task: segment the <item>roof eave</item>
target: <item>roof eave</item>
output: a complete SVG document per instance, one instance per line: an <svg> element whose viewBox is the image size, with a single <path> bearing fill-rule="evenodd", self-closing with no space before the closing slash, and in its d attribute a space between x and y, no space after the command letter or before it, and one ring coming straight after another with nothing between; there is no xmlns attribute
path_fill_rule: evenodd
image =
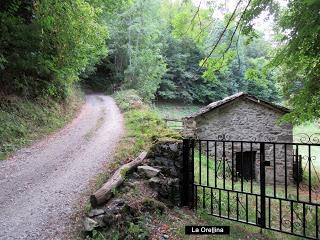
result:
<svg viewBox="0 0 320 240"><path fill-rule="evenodd" d="M259 99L256 97L252 95L246 94L248 93L241 93L243 92L239 93L238 92L237 96L231 97L220 104L211 108L209 108L201 112L184 117L183 119L189 119L196 118L214 110L227 104L232 102L237 99L242 98L246 98L250 100L259 104L262 104L279 112L288 113L292 112L291 111L291 110L285 107L263 100ZM219 101L223 101L223 98L222 100Z"/></svg>

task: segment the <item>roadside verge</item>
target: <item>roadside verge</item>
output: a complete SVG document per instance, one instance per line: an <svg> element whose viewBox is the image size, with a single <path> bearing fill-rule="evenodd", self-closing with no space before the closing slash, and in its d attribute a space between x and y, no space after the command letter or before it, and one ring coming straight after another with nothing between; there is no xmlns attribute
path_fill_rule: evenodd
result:
<svg viewBox="0 0 320 240"><path fill-rule="evenodd" d="M33 100L25 99L14 96L10 96L2 97L0 101L0 160L4 160L10 156L10 154L22 147L28 145L50 133L51 133L61 128L72 119L73 119L78 112L84 102L84 96L80 89L76 88L75 87L66 100L60 103L49 98L41 98Z"/></svg>

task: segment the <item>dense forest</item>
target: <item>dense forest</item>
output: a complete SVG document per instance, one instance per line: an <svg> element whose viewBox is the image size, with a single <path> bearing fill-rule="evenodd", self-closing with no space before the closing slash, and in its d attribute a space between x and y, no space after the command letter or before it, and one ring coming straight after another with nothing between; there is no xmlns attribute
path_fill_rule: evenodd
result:
<svg viewBox="0 0 320 240"><path fill-rule="evenodd" d="M207 103L240 91L252 93L268 100L279 101L279 92L275 84L274 71L262 71L268 61L272 46L259 36L248 45L244 43L249 39L236 32L237 43L233 43L220 69L213 70L214 66L214 61L218 59L223 46L228 45L235 26L229 29L222 40L220 48L208 63L208 67L200 67L199 63L205 58L212 44L217 41L219 34L225 27L222 20L213 18L211 10L207 9L199 9L199 21L207 27L203 30L197 22L190 22L197 11L197 7L192 2L166 1L152 1L147 4L143 1L136 1L131 5L118 11L111 17L109 47L110 53L103 63L98 65L98 71L88 78L88 84L97 84L97 88L113 86L112 87L136 88L142 96L148 99L152 98L190 102Z"/></svg>
<svg viewBox="0 0 320 240"><path fill-rule="evenodd" d="M207 103L241 91L247 92L267 100L285 104L294 110L286 117L289 122L298 123L318 119L320 115L320 86L319 82L320 70L320 0L291 0L284 4L271 0L236 0L232 9L220 16L224 6L218 1L164 0L69 0L62 1L52 0L10 0L0 2L0 92L1 98L10 95L16 95L24 98L33 99L46 96L61 102L65 100L75 83L101 91L112 91L120 89L136 89L145 100L161 99L184 102ZM256 19L266 13L274 23L272 39L255 27Z"/></svg>

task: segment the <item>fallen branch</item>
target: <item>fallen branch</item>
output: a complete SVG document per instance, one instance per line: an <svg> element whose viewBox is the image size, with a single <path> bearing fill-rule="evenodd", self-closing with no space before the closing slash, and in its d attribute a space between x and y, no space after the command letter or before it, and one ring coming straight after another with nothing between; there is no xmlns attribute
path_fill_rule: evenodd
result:
<svg viewBox="0 0 320 240"><path fill-rule="evenodd" d="M90 196L90 200L92 207L95 207L101 205L105 203L113 196L113 192L116 188L122 184L125 178L126 173L131 171L133 169L140 165L147 155L147 152L142 152L136 159L120 167L108 181L98 190L92 195Z"/></svg>

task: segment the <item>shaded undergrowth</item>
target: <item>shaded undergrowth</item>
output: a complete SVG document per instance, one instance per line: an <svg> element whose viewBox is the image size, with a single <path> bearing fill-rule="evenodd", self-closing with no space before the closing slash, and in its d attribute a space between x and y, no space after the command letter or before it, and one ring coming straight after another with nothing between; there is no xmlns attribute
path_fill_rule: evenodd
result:
<svg viewBox="0 0 320 240"><path fill-rule="evenodd" d="M64 126L69 120L73 118L75 114L80 107L83 101L83 93L78 89L74 89L68 98L62 102L58 102L44 97L32 100L11 96L2 97L0 101L0 160L8 157L8 155L23 146L31 143L35 140Z"/></svg>

